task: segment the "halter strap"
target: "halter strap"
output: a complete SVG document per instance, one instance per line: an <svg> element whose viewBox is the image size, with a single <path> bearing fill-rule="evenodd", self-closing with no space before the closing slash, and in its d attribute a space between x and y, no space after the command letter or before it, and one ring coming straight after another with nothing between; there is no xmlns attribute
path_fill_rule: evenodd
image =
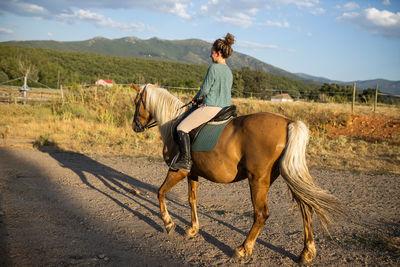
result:
<svg viewBox="0 0 400 267"><path fill-rule="evenodd" d="M156 121L154 121L143 126L137 118L137 116L140 106L140 101L143 105L144 109L146 109L146 104L143 98L144 93L147 87L147 85L145 85L143 89L139 94L139 101L136 107L134 118L135 123L140 125L145 131L145 129L149 129L154 127L158 125L158 122Z"/></svg>

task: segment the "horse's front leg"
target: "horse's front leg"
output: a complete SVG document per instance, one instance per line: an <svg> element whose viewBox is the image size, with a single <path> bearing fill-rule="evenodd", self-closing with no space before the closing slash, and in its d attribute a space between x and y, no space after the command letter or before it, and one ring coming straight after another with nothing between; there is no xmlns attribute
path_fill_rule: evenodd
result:
<svg viewBox="0 0 400 267"><path fill-rule="evenodd" d="M165 225L167 233L171 233L175 230L175 225L172 221L170 216L168 212L165 200L165 197L168 191L172 188L180 181L188 175L188 172L183 171L181 170L177 171L173 171L169 170L166 178L164 182L158 191L158 196L160 207L161 217Z"/></svg>
<svg viewBox="0 0 400 267"><path fill-rule="evenodd" d="M199 225L197 213L197 205L196 207L197 201L198 177L196 176L189 176L188 179L188 189L189 201L191 209L191 225L185 232L186 236L190 238L191 237L193 237L198 233L199 229Z"/></svg>
<svg viewBox="0 0 400 267"><path fill-rule="evenodd" d="M254 211L254 221L250 231L247 237L242 245L235 249L234 257L240 258L241 257L250 257L256 240L265 222L269 216L268 202L267 198L267 194L269 187L261 178L260 180L250 181L251 194L253 207Z"/></svg>

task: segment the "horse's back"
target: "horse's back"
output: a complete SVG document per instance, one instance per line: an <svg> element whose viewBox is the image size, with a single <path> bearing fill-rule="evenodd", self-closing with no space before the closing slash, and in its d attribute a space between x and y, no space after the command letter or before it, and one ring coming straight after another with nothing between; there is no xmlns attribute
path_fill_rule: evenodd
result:
<svg viewBox="0 0 400 267"><path fill-rule="evenodd" d="M293 121L283 116L277 114L265 112L261 112L240 117L241 119L239 128L240 130L242 142L242 154L249 159L256 157L259 159L260 157L276 159L278 158L286 145L287 137L287 125Z"/></svg>
<svg viewBox="0 0 400 267"><path fill-rule="evenodd" d="M287 126L291 121L285 117L271 113L264 112L240 116L234 119L225 127L215 148L210 152L194 152L195 170L200 172L200 176L204 177L215 182L227 183L243 179L249 169L259 168L266 169L268 164L273 164L279 157L285 147L287 135Z"/></svg>
<svg viewBox="0 0 400 267"><path fill-rule="evenodd" d="M272 139L278 141L286 141L287 125L293 121L279 114L264 112L259 112L261 113L256 113L238 117L240 124L240 128L244 135L259 136L262 138Z"/></svg>

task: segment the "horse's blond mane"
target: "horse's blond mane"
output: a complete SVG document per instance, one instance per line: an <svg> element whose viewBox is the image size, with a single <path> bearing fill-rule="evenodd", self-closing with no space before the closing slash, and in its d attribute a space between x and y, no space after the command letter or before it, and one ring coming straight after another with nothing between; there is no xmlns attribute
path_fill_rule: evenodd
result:
<svg viewBox="0 0 400 267"><path fill-rule="evenodd" d="M180 108L185 104L176 97L164 89L151 84L147 84L146 87L146 107L152 116L158 123L159 127L163 140L171 133L172 121L180 115L186 110Z"/></svg>

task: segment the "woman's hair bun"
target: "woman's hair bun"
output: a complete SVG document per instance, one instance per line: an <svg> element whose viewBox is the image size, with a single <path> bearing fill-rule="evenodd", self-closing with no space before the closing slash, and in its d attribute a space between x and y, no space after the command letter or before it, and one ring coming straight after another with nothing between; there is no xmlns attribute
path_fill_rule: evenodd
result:
<svg viewBox="0 0 400 267"><path fill-rule="evenodd" d="M234 37L232 34L228 33L227 33L225 37L225 41L227 45L232 46L234 43L235 42Z"/></svg>
<svg viewBox="0 0 400 267"><path fill-rule="evenodd" d="M226 59L231 56L232 52L232 47L231 47L234 43L235 42L233 34L227 33L224 39L218 39L214 42L213 47L214 50L217 51L221 51L222 56Z"/></svg>

